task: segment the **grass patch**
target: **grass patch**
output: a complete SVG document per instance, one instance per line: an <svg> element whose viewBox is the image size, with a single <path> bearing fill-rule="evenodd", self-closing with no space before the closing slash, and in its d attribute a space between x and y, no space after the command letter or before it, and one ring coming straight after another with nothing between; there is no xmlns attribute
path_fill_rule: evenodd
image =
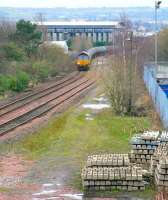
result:
<svg viewBox="0 0 168 200"><path fill-rule="evenodd" d="M4 187L0 187L0 193L4 193L12 191L8 188Z"/></svg>
<svg viewBox="0 0 168 200"><path fill-rule="evenodd" d="M27 155L31 157L36 159L49 153L53 154L53 156L64 156L75 157L80 161L84 159L88 154L93 153L101 153L105 152L114 153L124 153L129 151L129 140L132 135L137 132L141 131L150 127L150 123L147 118L125 117L117 117L112 115L110 111L105 111L100 113L96 115L93 121L86 121L85 116L86 112L89 113L85 110L78 113L71 109L63 114L58 118L49 123L46 127L42 129L38 132L32 135L27 136L27 137L16 145Z"/></svg>

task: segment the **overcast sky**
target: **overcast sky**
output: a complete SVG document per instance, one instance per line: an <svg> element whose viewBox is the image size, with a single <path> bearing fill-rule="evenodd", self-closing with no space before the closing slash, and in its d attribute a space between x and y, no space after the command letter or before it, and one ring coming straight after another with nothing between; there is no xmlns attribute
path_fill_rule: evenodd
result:
<svg viewBox="0 0 168 200"><path fill-rule="evenodd" d="M43 7L86 7L125 7L146 6L150 6L150 7L154 6L154 4L155 0L0 0L0 7ZM163 0L162 6L168 6L168 0Z"/></svg>

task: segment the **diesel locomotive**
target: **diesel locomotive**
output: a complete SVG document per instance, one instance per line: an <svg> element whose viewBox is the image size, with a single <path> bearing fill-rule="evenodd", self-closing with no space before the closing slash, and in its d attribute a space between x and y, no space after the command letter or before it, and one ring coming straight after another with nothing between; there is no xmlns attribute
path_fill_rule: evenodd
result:
<svg viewBox="0 0 168 200"><path fill-rule="evenodd" d="M78 54L75 62L79 71L85 71L89 70L89 67L92 61L92 60L95 56L102 55L106 53L108 48L104 46L100 47L95 47L90 49L86 51L83 51Z"/></svg>

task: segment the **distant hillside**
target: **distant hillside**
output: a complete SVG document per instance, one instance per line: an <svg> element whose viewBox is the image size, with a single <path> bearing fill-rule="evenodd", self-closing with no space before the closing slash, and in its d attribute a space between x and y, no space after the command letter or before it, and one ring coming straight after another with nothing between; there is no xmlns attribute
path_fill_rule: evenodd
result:
<svg viewBox="0 0 168 200"><path fill-rule="evenodd" d="M78 9L66 8L17 8L6 8L0 7L0 18L8 18L8 19L16 21L22 18L26 19L33 20L35 16L39 13L43 13L46 20L55 20L57 19L62 20L75 19L96 20L118 20L120 15L120 14L124 12L131 20L136 21L146 22L155 20L154 19L154 10L155 9L146 7L140 8L88 8L82 8ZM168 20L168 8L160 8L158 12L159 20Z"/></svg>

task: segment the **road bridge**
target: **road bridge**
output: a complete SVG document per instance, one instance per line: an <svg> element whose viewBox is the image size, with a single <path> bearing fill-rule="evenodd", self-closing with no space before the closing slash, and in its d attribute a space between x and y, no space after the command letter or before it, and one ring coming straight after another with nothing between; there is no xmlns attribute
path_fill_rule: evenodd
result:
<svg viewBox="0 0 168 200"><path fill-rule="evenodd" d="M50 41L60 41L67 40L76 36L83 36L90 37L94 43L98 41L101 42L112 42L113 40L114 35L113 33L117 31L117 32L121 30L121 27L118 22L102 21L103 22L97 21L66 21L64 22L58 21L54 22L48 22L38 23L39 26L42 26L46 28L47 32L47 39Z"/></svg>

